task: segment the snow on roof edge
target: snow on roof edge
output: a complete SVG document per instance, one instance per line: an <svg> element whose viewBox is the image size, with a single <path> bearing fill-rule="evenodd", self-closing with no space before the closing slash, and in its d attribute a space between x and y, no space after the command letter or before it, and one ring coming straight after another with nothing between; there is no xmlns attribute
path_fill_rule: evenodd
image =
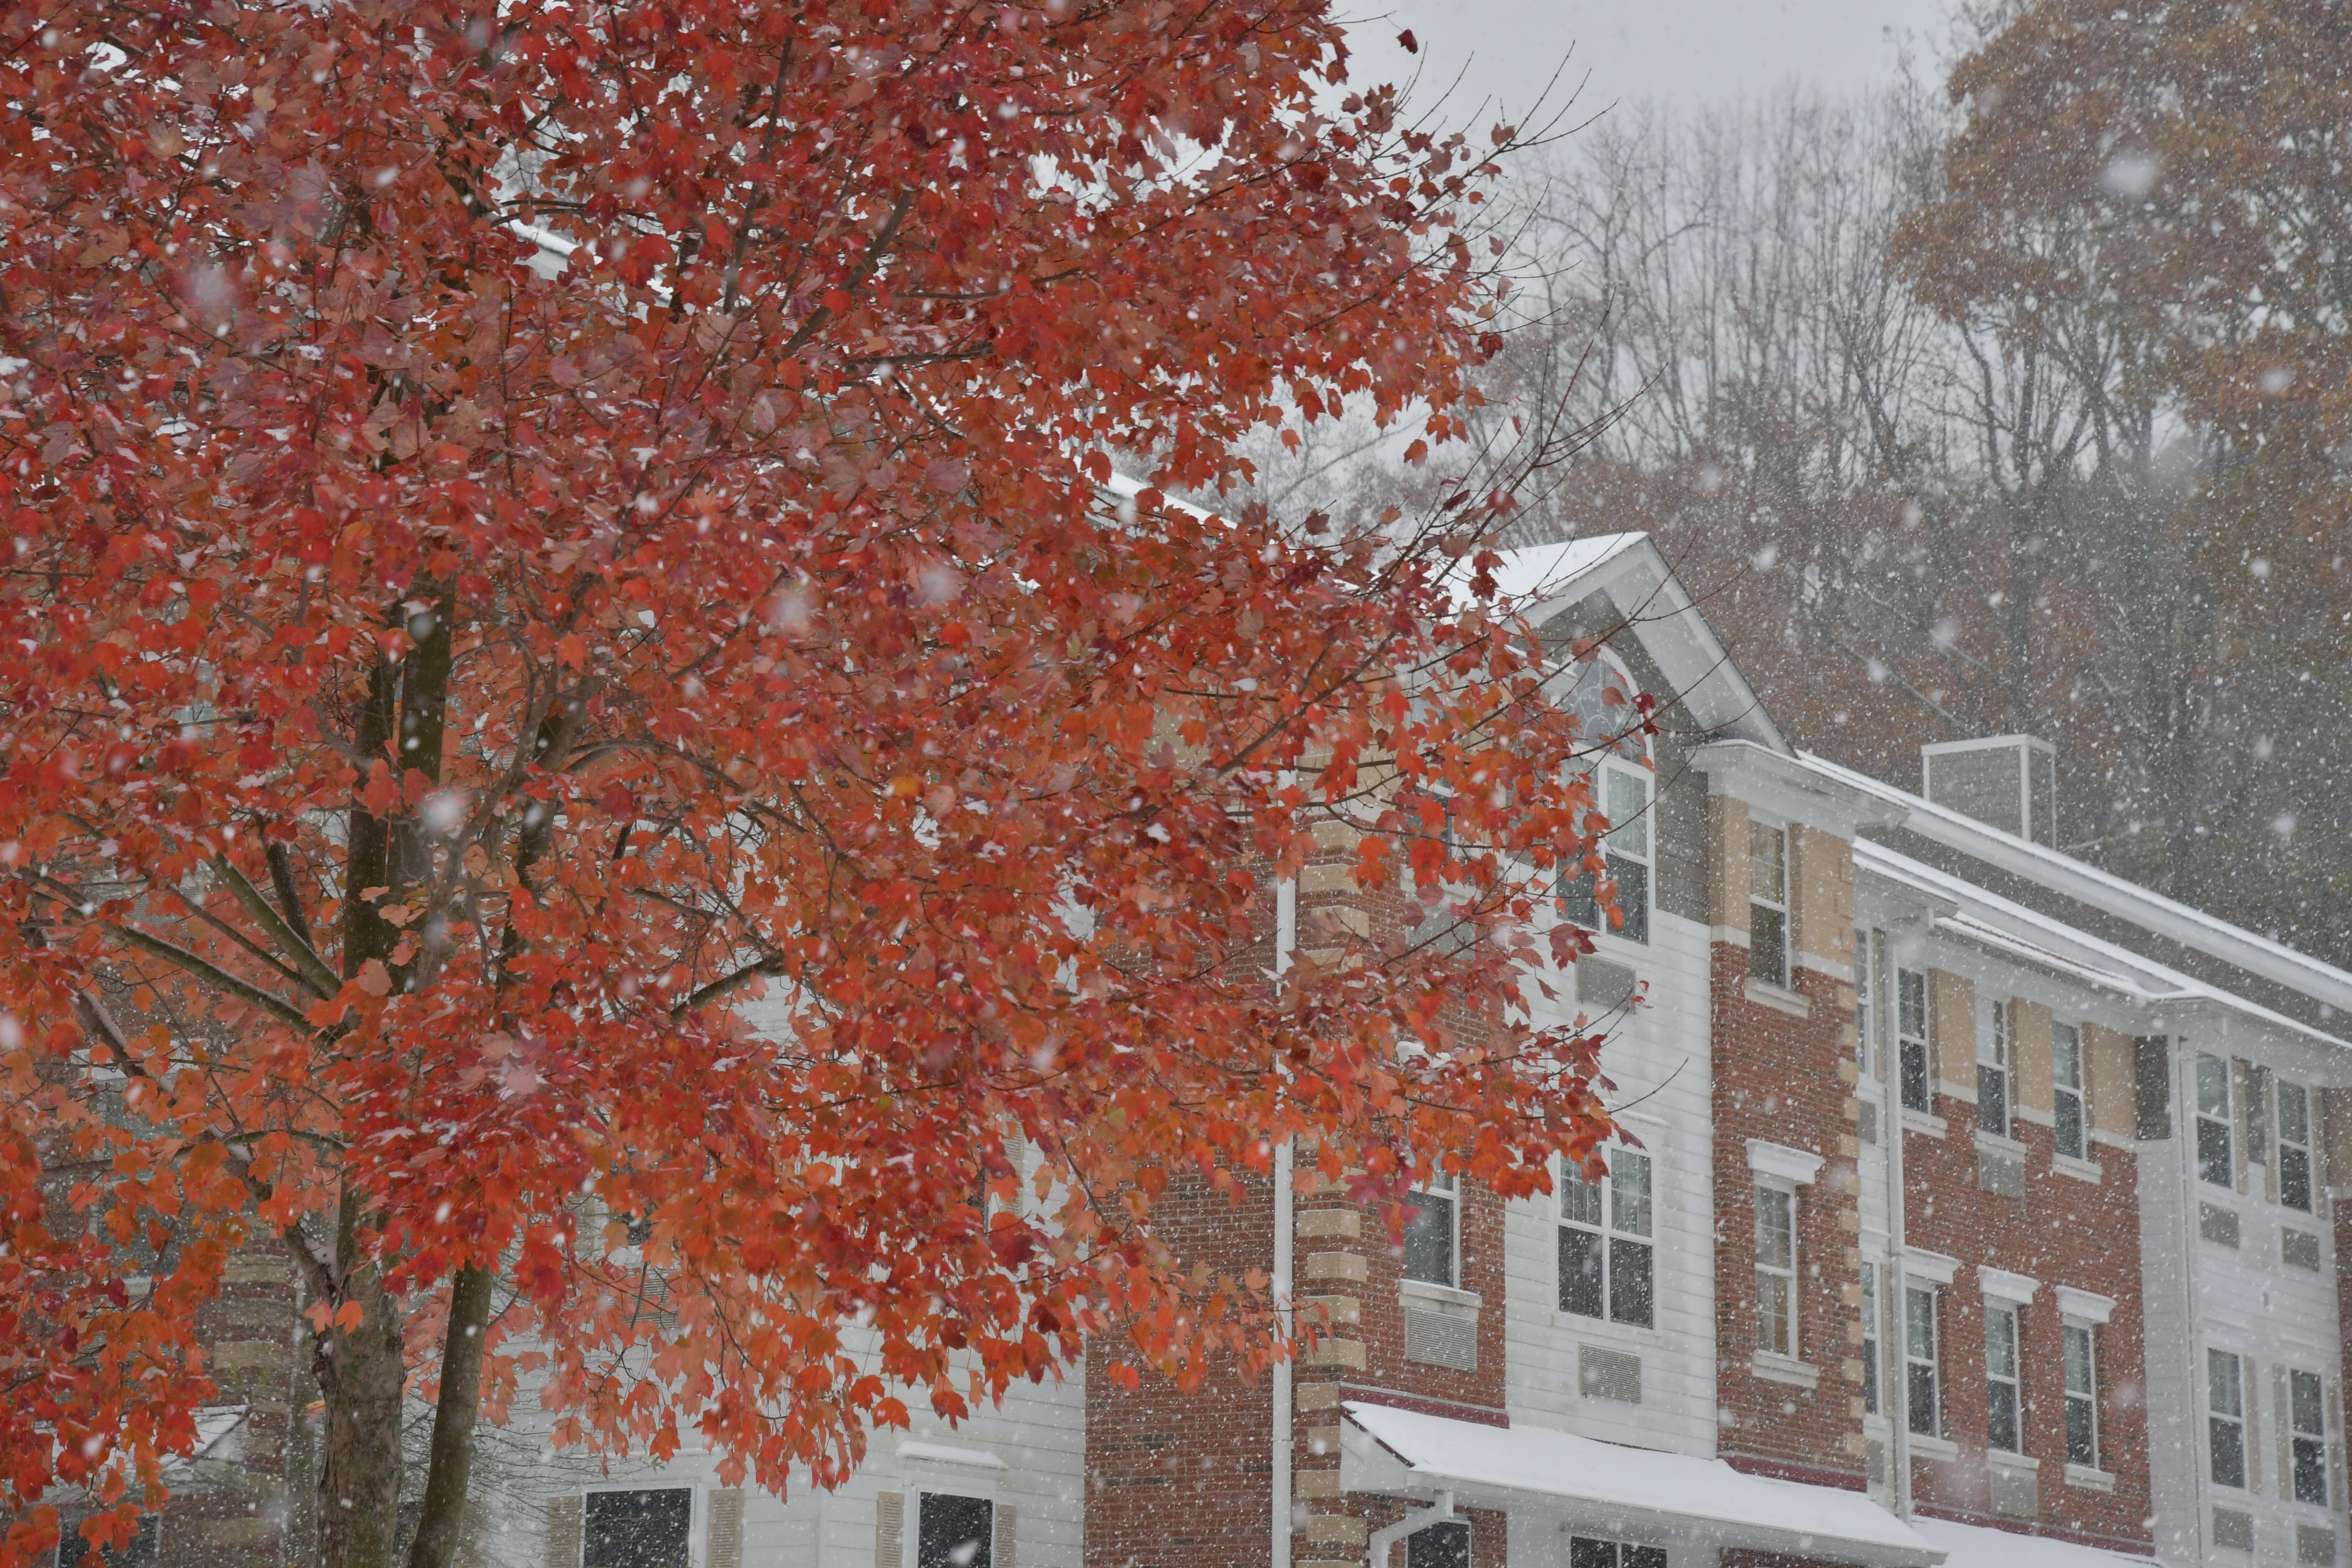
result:
<svg viewBox="0 0 2352 1568"><path fill-rule="evenodd" d="M1973 902L2027 927L2063 934L2065 940L2156 979L2168 988L2158 991L2134 984L2135 1000L2149 1005L2170 1002L2208 1002L2327 1046L2352 1050L2352 1040L2318 1029L2223 989L2192 978L2155 961L1876 843L1857 838L1853 847L1857 868L1927 888L1965 906ZM1979 921L1937 921L1938 927L1971 926L1997 941L1989 944L2016 949L2016 955L2038 963L2044 952L2090 974L2098 973L2095 966L2037 945ZM1975 931L1957 928L1954 934L1979 941Z"/></svg>
<svg viewBox="0 0 2352 1568"><path fill-rule="evenodd" d="M1804 763L1906 808L1911 816L1943 830L1922 834L2072 896L2081 895L2057 882L2076 879L2099 895L2138 907L2146 915L2126 909L2116 911L2148 929L2183 941L2184 944L2281 984L2309 991L2315 981L2335 991L2334 1003L2352 1008L2352 973L2057 851L1993 827L1879 779L1806 751L1797 753ZM2286 967L2297 977L2268 971L2232 948ZM2214 946L2193 939L2199 932L2218 942ZM2057 876L2035 875L2034 866Z"/></svg>

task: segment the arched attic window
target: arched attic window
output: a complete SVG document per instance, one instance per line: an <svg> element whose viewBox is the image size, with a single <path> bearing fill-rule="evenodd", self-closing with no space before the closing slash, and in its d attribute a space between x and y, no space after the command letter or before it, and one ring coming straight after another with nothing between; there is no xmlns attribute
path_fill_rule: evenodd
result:
<svg viewBox="0 0 2352 1568"><path fill-rule="evenodd" d="M1651 821L1654 771L1632 677L1613 653L1603 647L1583 662L1566 665L1562 675L1574 682L1564 701L1579 721L1581 763L1594 773L1594 800L1612 825L1601 848L1622 923L1612 929L1599 904L1594 875L1588 871L1562 880L1559 897L1562 915L1573 922L1628 942L1648 942L1655 843Z"/></svg>

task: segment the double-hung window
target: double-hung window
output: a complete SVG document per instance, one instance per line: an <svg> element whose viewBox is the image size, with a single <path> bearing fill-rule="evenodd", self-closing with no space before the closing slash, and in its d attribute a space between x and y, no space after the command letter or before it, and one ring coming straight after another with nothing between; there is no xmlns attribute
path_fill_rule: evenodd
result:
<svg viewBox="0 0 2352 1568"><path fill-rule="evenodd" d="M1458 1186L1454 1176L1440 1173L1433 1176L1425 1187L1413 1189L1408 1194L1404 1241L1403 1276L1409 1280L1451 1288L1458 1285Z"/></svg>
<svg viewBox="0 0 2352 1568"><path fill-rule="evenodd" d="M1447 1521L1425 1527L1407 1537L1407 1568L1470 1568L1473 1559L1469 1524L1459 1521Z"/></svg>
<svg viewBox="0 0 2352 1568"><path fill-rule="evenodd" d="M2196 1151L2200 1177L2204 1183L2223 1187L2234 1186L2230 1071L2224 1059L2207 1054L2199 1054L2195 1060L2196 1119Z"/></svg>
<svg viewBox="0 0 2352 1568"><path fill-rule="evenodd" d="M1940 1436L1937 1293L1931 1288L1909 1287L1906 1289L1904 1339L1907 1427L1912 1434L1928 1436Z"/></svg>
<svg viewBox="0 0 2352 1568"><path fill-rule="evenodd" d="M1919 971L1902 970L1896 973L1896 1021L1900 1102L1906 1109L1925 1113L1932 1112L1927 975Z"/></svg>
<svg viewBox="0 0 2352 1568"><path fill-rule="evenodd" d="M2291 1434L2292 1489L2295 1501L2326 1507L2329 1505L2329 1453L2326 1429L2324 1382L2318 1373L2290 1370L2288 1397Z"/></svg>
<svg viewBox="0 0 2352 1568"><path fill-rule="evenodd" d="M992 1568L995 1520L993 1503L988 1499L926 1491L919 1500L916 1558L917 1568Z"/></svg>
<svg viewBox="0 0 2352 1568"><path fill-rule="evenodd" d="M1610 1170L1602 1182L1588 1182L1571 1166L1560 1184L1560 1224L1558 1246L1559 1309L1566 1313L1643 1327L1654 1326L1654 1264L1653 1174L1650 1156L1621 1146L1610 1152Z"/></svg>
<svg viewBox="0 0 2352 1568"><path fill-rule="evenodd" d="M2277 1083L2278 1187L2280 1204L2308 1213L2313 1207L2313 1160L2308 1090L2301 1085L2281 1080Z"/></svg>
<svg viewBox="0 0 2352 1568"><path fill-rule="evenodd" d="M1790 980L1790 942L1788 831L1783 827L1750 823L1750 867L1749 970L1753 978L1785 989Z"/></svg>
<svg viewBox="0 0 2352 1568"><path fill-rule="evenodd" d="M2234 1353L2208 1349L2207 1393L2210 1477L2214 1485L2242 1489L2246 1484L2246 1448L2241 1358Z"/></svg>
<svg viewBox="0 0 2352 1568"><path fill-rule="evenodd" d="M2088 1113L2081 1030L2075 1026L2058 1022L2053 1026L2053 1104L2054 1147L2058 1154L2076 1159L2086 1158Z"/></svg>
<svg viewBox="0 0 2352 1568"><path fill-rule="evenodd" d="M1863 1381L1862 1391L1865 1414L1881 1415L1880 1379L1880 1331L1878 1286L1878 1265L1866 1260L1862 1267L1861 1295L1863 1339L1862 1347Z"/></svg>
<svg viewBox="0 0 2352 1568"><path fill-rule="evenodd" d="M1667 1553L1663 1547L1572 1535L1570 1543L1569 1568L1666 1568Z"/></svg>
<svg viewBox="0 0 2352 1568"><path fill-rule="evenodd" d="M691 1532L693 1492L685 1487L637 1490L612 1490L589 1493L583 1500L581 1561L584 1568L688 1568Z"/></svg>
<svg viewBox="0 0 2352 1568"><path fill-rule="evenodd" d="M1649 935L1653 853L1650 819L1651 777L1645 766L1612 760L1598 765L1593 777L1594 796L1612 826L1600 846L1607 877L1614 887L1614 899L1622 921L1612 932L1625 941L1646 943ZM1612 931L1600 910L1592 875L1588 871L1561 886L1562 909L1569 920L1595 931Z"/></svg>
<svg viewBox="0 0 2352 1568"><path fill-rule="evenodd" d="M2010 1131L2011 1081L2010 1005L2002 1000L1980 1001L1977 1044L1978 1123L1980 1131L2006 1138Z"/></svg>
<svg viewBox="0 0 2352 1568"><path fill-rule="evenodd" d="M2068 1464L2097 1469L2099 1461L2095 1343L2094 1328L2088 1323L2066 1322L2062 1328L2065 1404L2064 1419Z"/></svg>
<svg viewBox="0 0 2352 1568"><path fill-rule="evenodd" d="M2019 1313L2013 1305L1987 1300L1985 1313L1987 1402L1987 1442L1991 1449L2017 1453L2021 1447L2020 1418L2021 1407Z"/></svg>
<svg viewBox="0 0 2352 1568"><path fill-rule="evenodd" d="M1796 1235L1797 1194L1790 1187L1759 1184L1755 1190L1755 1214L1757 1349L1762 1352L1790 1357L1797 1356L1796 1291L1797 1239Z"/></svg>

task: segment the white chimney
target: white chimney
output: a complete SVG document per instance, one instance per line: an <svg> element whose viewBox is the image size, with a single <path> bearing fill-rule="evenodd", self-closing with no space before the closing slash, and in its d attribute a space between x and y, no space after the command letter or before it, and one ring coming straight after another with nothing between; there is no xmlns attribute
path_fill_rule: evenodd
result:
<svg viewBox="0 0 2352 1568"><path fill-rule="evenodd" d="M1922 746L1923 794L1934 803L2032 842L2056 848L2055 819L2054 747L2029 735L2012 734Z"/></svg>

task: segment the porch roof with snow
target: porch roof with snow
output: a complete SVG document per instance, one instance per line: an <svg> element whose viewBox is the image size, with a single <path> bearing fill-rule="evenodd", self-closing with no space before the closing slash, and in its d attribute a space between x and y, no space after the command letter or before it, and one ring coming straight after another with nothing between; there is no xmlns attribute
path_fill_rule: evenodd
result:
<svg viewBox="0 0 2352 1568"><path fill-rule="evenodd" d="M1626 1447L1531 1425L1490 1426L1360 1402L1346 1402L1342 1440L1343 1487L1348 1490L1423 1497L1451 1491L1461 1505L1539 1510L1601 1531L1666 1535L1723 1548L1798 1555L1877 1568L1934 1568L1946 1552L1861 1493L1747 1475L1718 1460Z"/></svg>

